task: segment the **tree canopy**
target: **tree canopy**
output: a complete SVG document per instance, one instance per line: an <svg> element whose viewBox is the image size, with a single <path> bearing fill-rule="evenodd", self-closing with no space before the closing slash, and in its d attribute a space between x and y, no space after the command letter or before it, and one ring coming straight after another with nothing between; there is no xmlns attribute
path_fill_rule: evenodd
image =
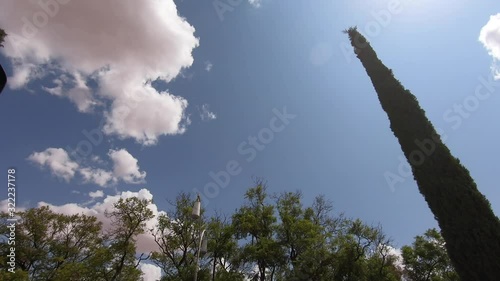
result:
<svg viewBox="0 0 500 281"><path fill-rule="evenodd" d="M114 224L109 231L103 231L102 224L96 217L81 214L73 215L67 215L56 213L46 206L31 209L18 213L19 219L16 225L15 252L15 273L8 272L6 259L11 247L4 238L0 245L1 263L0 280L45 280L66 281L70 280L109 281L127 280L134 281L140 280L141 272L138 268L139 262L136 256L136 236L145 232L144 223L152 217L152 212L147 207L150 201L133 198L121 199L114 205L116 209L106 214ZM10 237L7 223L0 225L1 234L6 238ZM0 218L5 222L10 217L5 213L1 213Z"/></svg>
<svg viewBox="0 0 500 281"><path fill-rule="evenodd" d="M231 214L216 212L209 218L203 210L199 219L195 219L191 216L195 200L185 193L180 193L171 204L171 209L157 217L156 229L146 229L146 222L154 216L148 205L151 201L134 198L121 199L105 214L111 221L110 229L104 229L102 223L96 217L82 214L70 215L56 213L47 206L29 209L18 213L19 219L16 231L16 273L6 271L9 246L6 239L1 240L0 249L0 280L90 280L95 281L142 280L141 263L147 262L158 266L162 272L162 281L181 280L193 280L200 232L205 228L208 241L208 252L200 254L198 280L222 280L232 281L255 280L264 281L269 280L382 281L399 281L404 276L406 281L448 281L457 280L444 246L444 241L437 230L429 230L422 236L417 236L413 245L402 247L402 255L397 255L397 249L380 225L369 225L357 218L347 218L343 213L334 213L333 203L322 195L316 196L310 205L305 204L301 191L286 191L270 194L264 181L258 181L247 190L240 206ZM139 256L137 249L138 235L150 232L158 247L157 251ZM1 233L8 239L7 224L2 224ZM2 221L9 217L2 212Z"/></svg>

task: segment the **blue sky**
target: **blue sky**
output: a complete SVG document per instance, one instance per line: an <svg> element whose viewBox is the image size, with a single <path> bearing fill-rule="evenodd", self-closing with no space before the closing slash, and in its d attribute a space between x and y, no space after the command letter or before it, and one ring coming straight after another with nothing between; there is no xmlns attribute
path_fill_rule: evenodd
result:
<svg viewBox="0 0 500 281"><path fill-rule="evenodd" d="M158 211L169 209L166 199L173 200L180 191L195 193L214 182L210 174L230 169L236 171L225 188L219 188L216 196L203 195L209 213L218 210L230 213L242 203L245 190L252 185L252 176L266 178L270 192L302 190L306 205L317 195L324 194L333 201L336 211L375 224L380 223L398 247L410 243L414 236L437 224L411 176L399 171L402 153L366 73L350 48L343 30L354 25L367 37L382 60L417 98L453 153L470 171L480 190L489 199L496 214L500 214L500 194L496 177L499 171L500 113L500 83L492 80L496 60L500 59L500 5L491 1L440 1L440 5L427 1L338 1L215 1L154 1L144 6L128 0L125 4L100 6L99 12L87 16L96 23L81 22L72 13L97 11L80 7L80 2L55 2L58 8L29 40L7 41L0 60L11 80L0 97L1 168L17 168L17 206L33 207L43 202L64 210L88 210L105 205L104 198L117 198L127 192L153 197ZM33 4L20 4L13 0L10 9L0 12L0 24L8 33L26 37L25 19L44 9ZM248 137L260 135L268 143L253 149ZM391 185L385 180L388 173L401 177ZM480 88L481 100L474 91L489 79L491 87ZM99 141L92 144L83 131L88 132ZM290 115L284 124L280 118L285 110ZM122 119L119 108L130 109ZM214 3L228 9L218 13Z"/></svg>

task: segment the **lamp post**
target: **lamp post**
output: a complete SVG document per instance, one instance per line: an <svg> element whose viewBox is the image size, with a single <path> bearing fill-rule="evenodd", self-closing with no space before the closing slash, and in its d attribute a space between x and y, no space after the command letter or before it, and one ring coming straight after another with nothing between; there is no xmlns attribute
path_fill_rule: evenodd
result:
<svg viewBox="0 0 500 281"><path fill-rule="evenodd" d="M199 268L199 262L200 252L206 253L207 251L207 239L204 239L204 235L206 231L206 227L205 229L204 227L200 234L198 245L197 253L196 255L195 266L194 281L197 281L198 274ZM192 215L193 219L199 219L202 217L200 216L201 210L201 199L198 193L193 209Z"/></svg>

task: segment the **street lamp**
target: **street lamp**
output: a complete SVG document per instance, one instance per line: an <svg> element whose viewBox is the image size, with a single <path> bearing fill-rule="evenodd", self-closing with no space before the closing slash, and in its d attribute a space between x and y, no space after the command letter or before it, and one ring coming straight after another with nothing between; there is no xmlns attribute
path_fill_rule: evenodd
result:
<svg viewBox="0 0 500 281"><path fill-rule="evenodd" d="M193 219L197 219L200 218L201 208L201 199L199 194L198 193L197 198L194 204L192 214Z"/></svg>
<svg viewBox="0 0 500 281"><path fill-rule="evenodd" d="M205 253L207 252L207 245L208 241L204 235L206 231L206 228L204 228L201 233L199 238L198 247L195 264L196 266L194 276L194 281L197 281L197 279L199 268L199 262L200 252ZM199 219L202 217L200 216L201 210L201 199L198 193L197 198L197 199L194 204L192 214L193 219Z"/></svg>

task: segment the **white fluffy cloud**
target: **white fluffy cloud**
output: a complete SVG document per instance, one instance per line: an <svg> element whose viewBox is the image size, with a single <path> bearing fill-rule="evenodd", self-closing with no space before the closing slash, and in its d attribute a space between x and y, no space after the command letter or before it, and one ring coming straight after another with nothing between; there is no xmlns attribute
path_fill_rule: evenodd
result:
<svg viewBox="0 0 500 281"><path fill-rule="evenodd" d="M0 212L8 212L10 207L11 209L12 207L12 201L8 199L3 199L5 200L0 201ZM15 212L20 212L24 211L29 208L29 206L27 207L24 206L26 203L22 205L19 205L19 202L16 202ZM10 202L11 204L8 203Z"/></svg>
<svg viewBox="0 0 500 281"><path fill-rule="evenodd" d="M72 101L80 112L88 112L97 108L104 113L107 120L103 132L125 138L132 138L145 145L154 145L161 135L182 134L185 130L186 122L185 110L188 103L185 99L167 92L159 92L151 86L151 81L158 79L168 82L178 76L184 68L190 67L193 62L192 50L199 45L199 39L194 36L195 28L179 15L174 0L156 0L146 1L124 0L94 0L82 1L60 0L34 1L3 0L0 12L0 24L8 34L2 52L13 62L14 72L9 81L10 88L20 88L48 73L52 73L56 77L51 85L44 85L42 89L52 94L65 97ZM90 88L88 81L94 81L96 85L95 89ZM106 101L111 105L106 107Z"/></svg>
<svg viewBox="0 0 500 281"><path fill-rule="evenodd" d="M248 0L249 3L253 6L257 8L259 8L261 5L262 0Z"/></svg>
<svg viewBox="0 0 500 281"><path fill-rule="evenodd" d="M106 230L110 229L111 225L111 221L105 216L105 211L111 212L114 209L113 204L117 202L120 198L127 199L125 198L137 197L141 199L153 200L153 196L148 189L142 189L137 192L126 191L116 195L108 195L100 202L96 202L88 206L85 206L81 204L74 203L70 203L58 206L43 202L39 202L37 207L44 206L48 206L55 212L69 215L80 214L90 215L94 216L103 223L103 229ZM147 231L146 233L139 236L137 242L137 251L140 253L149 253L147 252L158 250L158 248L153 236ZM157 221L159 215L166 213L162 211L159 211L156 205L153 203L147 207L154 213L154 218L146 222L146 229L155 229Z"/></svg>
<svg viewBox="0 0 500 281"><path fill-rule="evenodd" d="M98 190L94 192L90 192L89 195L92 198L99 198L104 196L104 194L102 190Z"/></svg>
<svg viewBox="0 0 500 281"><path fill-rule="evenodd" d="M79 170L79 174L80 173L85 183L93 183L103 187L116 182L116 179L111 171L107 171L99 168L84 167L80 169Z"/></svg>
<svg viewBox="0 0 500 281"><path fill-rule="evenodd" d="M500 68L499 64L500 58L500 13L490 16L490 18L486 25L482 27L481 32L480 30L479 40L487 50L489 54L493 57L493 65L492 67L495 74L495 79L500 79Z"/></svg>
<svg viewBox="0 0 500 281"><path fill-rule="evenodd" d="M116 178L121 179L126 183L132 183L134 184L139 183L143 183L146 176L146 172L141 172L138 164L138 160L131 155L128 151L124 149L118 150L110 150L109 155L113 162L113 174Z"/></svg>
<svg viewBox="0 0 500 281"><path fill-rule="evenodd" d="M130 184L136 184L145 183L146 171L141 171L138 164L138 160L134 157L125 149L115 150L110 150L108 155L112 161L113 169L109 170L88 166L83 166L72 160L66 151L61 148L49 148L44 151L32 153L27 159L42 168L46 167L50 170L52 174L69 182L77 173L81 175L84 183L92 183L104 187L115 184L121 181Z"/></svg>
<svg viewBox="0 0 500 281"><path fill-rule="evenodd" d="M399 268L404 269L403 259L402 254L402 250L399 248L395 248L391 246L387 246L389 247L389 254L395 257L396 258L395 263L395 265Z"/></svg>
<svg viewBox="0 0 500 281"><path fill-rule="evenodd" d="M203 121L207 121L216 119L216 114L210 111L209 106L208 104L203 104L200 109L200 117Z"/></svg>
<svg viewBox="0 0 500 281"><path fill-rule="evenodd" d="M205 70L208 72L210 72L213 67L213 65L210 61L206 61L205 64Z"/></svg>
<svg viewBox="0 0 500 281"><path fill-rule="evenodd" d="M114 100L109 111L105 113L106 119L106 123L103 128L104 133L111 135L116 135L121 138L133 138L138 142L144 145L156 145L159 135L181 134L185 132L187 124L186 120L185 111L188 104L186 100L180 97L177 97L165 92L158 93L151 85L142 85L140 89L130 84L129 90L136 90L134 95L124 95Z"/></svg>
<svg viewBox="0 0 500 281"><path fill-rule="evenodd" d="M60 148L49 148L42 152L35 152L28 157L28 161L29 160L37 164L41 167L48 167L54 176L63 179L68 182L73 178L75 174L79 167L78 163L71 160L68 154L64 149Z"/></svg>
<svg viewBox="0 0 500 281"><path fill-rule="evenodd" d="M143 275L144 281L157 281L161 279L161 268L157 266L152 264L142 263L140 266L141 271L145 274Z"/></svg>

